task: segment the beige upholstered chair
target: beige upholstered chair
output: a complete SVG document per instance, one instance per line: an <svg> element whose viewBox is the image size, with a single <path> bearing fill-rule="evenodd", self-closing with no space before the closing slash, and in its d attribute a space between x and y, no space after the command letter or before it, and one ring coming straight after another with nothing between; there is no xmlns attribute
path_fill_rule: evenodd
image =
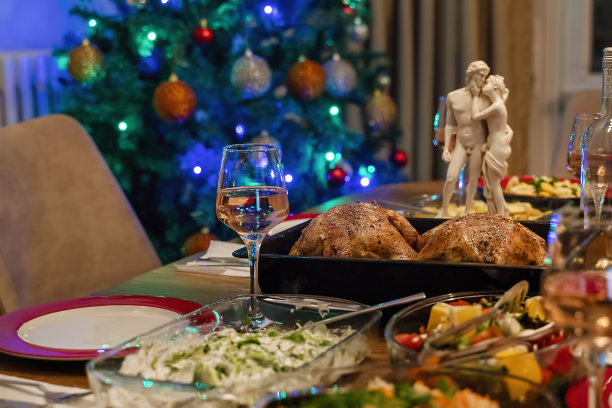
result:
<svg viewBox="0 0 612 408"><path fill-rule="evenodd" d="M84 128L72 118L64 115L51 115L0 129L0 313L39 303L84 296L160 266L160 261L140 223L94 143Z"/></svg>
<svg viewBox="0 0 612 408"><path fill-rule="evenodd" d="M601 90L597 89L593 90L587 90L579 91L569 96L563 112L562 121L560 125L560 131L556 141L556 146L552 163L553 167L551 175L559 177L573 177L565 168L567 161L567 154L569 142L569 137L574 118L577 114L586 113L598 113L601 108Z"/></svg>

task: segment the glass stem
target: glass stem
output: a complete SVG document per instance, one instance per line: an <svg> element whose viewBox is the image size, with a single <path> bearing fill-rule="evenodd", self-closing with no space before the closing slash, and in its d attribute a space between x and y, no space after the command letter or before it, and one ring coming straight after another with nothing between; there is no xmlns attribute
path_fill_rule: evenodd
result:
<svg viewBox="0 0 612 408"><path fill-rule="evenodd" d="M599 347L591 340L584 344L584 350L588 375L588 408L603 408L603 389L605 370L605 348L603 349Z"/></svg>
<svg viewBox="0 0 612 408"><path fill-rule="evenodd" d="M248 253L250 274L250 293L251 297L250 304L250 313L251 317L260 315L259 306L257 300L257 298L261 293L258 281L258 265L260 246L263 238L252 240L254 239L243 238Z"/></svg>

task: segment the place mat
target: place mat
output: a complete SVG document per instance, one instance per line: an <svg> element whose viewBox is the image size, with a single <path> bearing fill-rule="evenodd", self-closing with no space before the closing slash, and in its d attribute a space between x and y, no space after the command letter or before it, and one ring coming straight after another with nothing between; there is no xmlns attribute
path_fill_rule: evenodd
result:
<svg viewBox="0 0 612 408"><path fill-rule="evenodd" d="M14 381L32 384L41 384L50 392L57 392L78 393L90 391L90 390L81 388L61 386L43 382L39 382L23 378L0 374L0 406L15 407L23 406L25 408L31 406L30 404L36 404L44 407L45 401L42 391L35 386L6 384L7 381ZM95 402L95 396L92 394L61 404L49 405L57 408L92 407Z"/></svg>

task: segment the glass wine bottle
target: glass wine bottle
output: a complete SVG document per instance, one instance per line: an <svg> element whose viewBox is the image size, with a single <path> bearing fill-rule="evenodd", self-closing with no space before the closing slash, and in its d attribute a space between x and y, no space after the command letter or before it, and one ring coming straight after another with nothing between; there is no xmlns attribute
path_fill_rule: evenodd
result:
<svg viewBox="0 0 612 408"><path fill-rule="evenodd" d="M606 47L603 52L603 62L602 66L603 76L603 81L601 115L588 129L582 143L581 168L581 202L584 206L585 217L594 217L593 221L598 222L601 211L603 205L612 204L612 81L612 47Z"/></svg>

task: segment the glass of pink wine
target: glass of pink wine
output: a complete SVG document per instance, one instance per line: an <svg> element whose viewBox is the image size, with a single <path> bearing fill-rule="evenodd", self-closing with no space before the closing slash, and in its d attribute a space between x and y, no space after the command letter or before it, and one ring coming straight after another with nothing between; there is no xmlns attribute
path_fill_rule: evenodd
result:
<svg viewBox="0 0 612 408"><path fill-rule="evenodd" d="M261 243L268 232L287 217L289 212L288 195L278 146L269 144L240 144L224 146L219 176L216 201L216 214L220 221L237 232L244 242L248 253L250 272L250 295L249 320L241 329L245 331L260 331L266 323L258 304L258 297L261 293L258 283L258 260Z"/></svg>
<svg viewBox="0 0 612 408"><path fill-rule="evenodd" d="M565 207L552 214L548 239L547 267L542 277L542 289L543 303L550 319L560 326L572 330L577 340L576 358L582 358L587 371L589 407L602 407L602 392L604 383L605 357L612 343L612 207L604 206L597 223L594 216L585 217L584 211L576 207ZM589 211L597 211L593 208Z"/></svg>

